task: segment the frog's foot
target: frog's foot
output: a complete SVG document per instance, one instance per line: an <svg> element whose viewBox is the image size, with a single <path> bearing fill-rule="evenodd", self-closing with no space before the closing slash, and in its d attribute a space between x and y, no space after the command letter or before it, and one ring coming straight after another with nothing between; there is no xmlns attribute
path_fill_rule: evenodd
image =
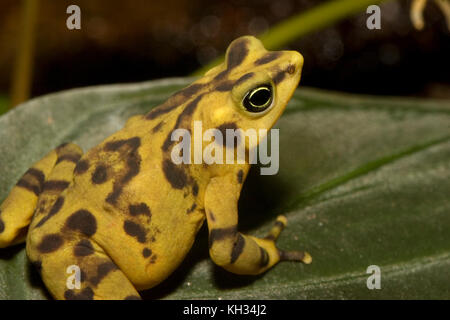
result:
<svg viewBox="0 0 450 320"><path fill-rule="evenodd" d="M302 262L309 265L312 261L312 257L308 252L298 251L285 251L278 248L278 252L280 261L298 261ZM278 216L274 225L267 235L264 239L273 241L274 242L277 240L282 231L287 225L287 220L285 216L281 215Z"/></svg>
<svg viewBox="0 0 450 320"><path fill-rule="evenodd" d="M141 299L136 289L130 281L103 250L100 246L90 239L83 239L72 242L67 241L63 235L51 234L33 241L27 241L27 252L31 252L32 262L38 269L46 286L54 298L61 300L120 300Z"/></svg>
<svg viewBox="0 0 450 320"><path fill-rule="evenodd" d="M210 242L210 255L213 261L220 266L229 271L238 274L260 274L271 268L280 261L300 261L306 264L311 263L312 259L310 255L306 252L296 251L283 251L276 247L276 240L285 226L287 220L283 215L277 218L274 226L265 238L259 238L237 232L236 227L220 228L211 228L209 240ZM212 227L213 221L208 221Z"/></svg>
<svg viewBox="0 0 450 320"><path fill-rule="evenodd" d="M34 220L40 219L46 214L57 201L58 197L69 185L73 178L73 171L77 162L81 157L83 152L80 147L72 143L59 146L33 165L22 177L12 189L9 195L0 206L0 248L5 247L22 242L25 240L29 225L33 217L39 217ZM47 220L43 219L42 223Z"/></svg>
<svg viewBox="0 0 450 320"><path fill-rule="evenodd" d="M237 218L237 192L241 186L230 182L230 176L212 178L205 193L205 209L209 232L209 252L212 260L218 265L231 272L238 274L260 274L268 270L280 261L285 260L303 261L305 263L311 263L311 258L309 254L300 252L286 252L278 249L275 242L288 221L284 216L278 217L273 227L265 239L243 234L238 231ZM230 199L232 201L223 201L223 198Z"/></svg>

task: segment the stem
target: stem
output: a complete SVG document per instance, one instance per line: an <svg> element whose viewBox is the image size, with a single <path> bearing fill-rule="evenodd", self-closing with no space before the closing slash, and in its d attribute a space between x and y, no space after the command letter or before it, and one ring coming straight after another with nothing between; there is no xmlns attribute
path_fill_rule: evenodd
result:
<svg viewBox="0 0 450 320"><path fill-rule="evenodd" d="M16 61L13 73L11 95L11 108L28 99L30 95L30 91L32 74L34 49L35 25L37 19L38 5L38 0L24 0L22 4L23 11L22 16L22 31L20 35Z"/></svg>
<svg viewBox="0 0 450 320"><path fill-rule="evenodd" d="M320 5L306 12L297 14L283 21L271 28L267 31L257 36L268 50L272 50L277 49L302 36L311 32L319 30L347 17L366 9L368 6L380 3L386 0L333 0ZM201 75L212 67L222 62L224 58L223 55L192 73L196 76ZM364 29L365 25L360 27Z"/></svg>

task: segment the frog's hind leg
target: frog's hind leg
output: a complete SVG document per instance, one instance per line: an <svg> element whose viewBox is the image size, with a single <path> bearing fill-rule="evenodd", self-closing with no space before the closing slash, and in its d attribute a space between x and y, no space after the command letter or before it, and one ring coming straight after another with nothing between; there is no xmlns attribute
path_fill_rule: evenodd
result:
<svg viewBox="0 0 450 320"><path fill-rule="evenodd" d="M72 180L74 167L82 155L82 150L76 145L71 143L62 145L52 151L39 161L34 164L21 178L13 188L8 196L0 206L0 248L5 247L25 241L28 227L35 211L37 216L41 213L46 212L57 200L58 196L69 184Z"/></svg>
<svg viewBox="0 0 450 320"><path fill-rule="evenodd" d="M135 288L130 281L103 250L94 240L85 238L77 240L69 240L63 235L54 234L45 236L36 244L32 243L32 249L41 251L39 267L42 278L53 297L60 300L118 300L141 299ZM27 251L29 245L27 242Z"/></svg>

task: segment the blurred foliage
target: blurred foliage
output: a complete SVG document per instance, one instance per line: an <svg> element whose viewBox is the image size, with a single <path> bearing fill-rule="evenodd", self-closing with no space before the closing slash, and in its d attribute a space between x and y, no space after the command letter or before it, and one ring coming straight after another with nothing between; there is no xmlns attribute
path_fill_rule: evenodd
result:
<svg viewBox="0 0 450 320"><path fill-rule="evenodd" d="M283 262L259 277L234 275L216 267L208 257L207 231L203 228L186 260L165 282L143 294L145 298L196 299L320 299L449 299L450 241L450 199L448 195L450 182L450 103L432 100L385 98L337 94L302 87L297 90L278 124L280 131L280 172L273 176L261 176L257 167L253 167L245 183L239 205L239 227L241 231L262 237L272 225L276 216L282 213L288 217L288 225L277 242L280 248L290 250L301 249L308 250L314 258L311 265ZM63 142L73 141L87 150L121 127L130 116L146 112L163 101L173 92L188 84L193 79L170 79L131 85L120 85L73 90L32 100L0 117L0 201L4 199L11 187L32 163ZM0 251L0 299L40 299L48 297L40 278L27 261L23 244ZM367 266L376 264L381 268L381 290L367 290Z"/></svg>
<svg viewBox="0 0 450 320"><path fill-rule="evenodd" d="M21 31L18 40L18 45L15 56L15 65L12 78L10 95L11 101L10 108L11 108L29 99L31 94L32 79L34 60L34 53L36 26L36 21L38 17L39 0L22 0L22 15L19 23Z"/></svg>
<svg viewBox="0 0 450 320"><path fill-rule="evenodd" d="M263 43L265 48L269 50L277 50L307 34L324 28L342 19L361 11L365 11L368 6L378 4L386 0L361 0L357 1L351 0L332 0L323 3L307 11L296 14L282 21L278 24L265 31L258 36ZM201 75L224 59L224 56L222 55L195 72L194 75Z"/></svg>
<svg viewBox="0 0 450 320"><path fill-rule="evenodd" d="M9 105L9 101L6 95L1 95L0 93L0 115L4 113L8 110Z"/></svg>
<svg viewBox="0 0 450 320"><path fill-rule="evenodd" d="M69 88L98 84L139 81L172 76L181 76L189 74L224 52L230 41L243 34L261 34L278 24L298 14L304 14L329 0L233 0L229 1L185 0L152 1L140 0L127 1L109 0L106 6L104 0L41 0L36 32L36 48L34 77L32 91L33 96ZM430 2L425 11L425 28L420 33L414 29L409 18L410 0L392 0L381 3L381 30L368 30L365 26L367 14L363 11L340 22L291 42L284 48L301 51L305 58L305 62L302 83L306 85L349 92L398 95L416 95L442 97L449 97L450 73L446 67L450 50L449 34L442 14L434 4ZM9 92L9 83L20 31L20 0L1 0L0 5L0 92ZM72 32L66 28L66 8L71 4L79 4L82 14L82 30Z"/></svg>

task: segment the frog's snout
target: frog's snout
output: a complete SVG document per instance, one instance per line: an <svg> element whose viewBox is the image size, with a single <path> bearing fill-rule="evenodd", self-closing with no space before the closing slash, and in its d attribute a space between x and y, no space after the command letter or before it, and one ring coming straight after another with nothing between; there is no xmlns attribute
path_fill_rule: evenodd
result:
<svg viewBox="0 0 450 320"><path fill-rule="evenodd" d="M293 75L300 74L303 66L304 60L303 56L298 52L296 51L289 51L289 64L286 70L288 74Z"/></svg>

